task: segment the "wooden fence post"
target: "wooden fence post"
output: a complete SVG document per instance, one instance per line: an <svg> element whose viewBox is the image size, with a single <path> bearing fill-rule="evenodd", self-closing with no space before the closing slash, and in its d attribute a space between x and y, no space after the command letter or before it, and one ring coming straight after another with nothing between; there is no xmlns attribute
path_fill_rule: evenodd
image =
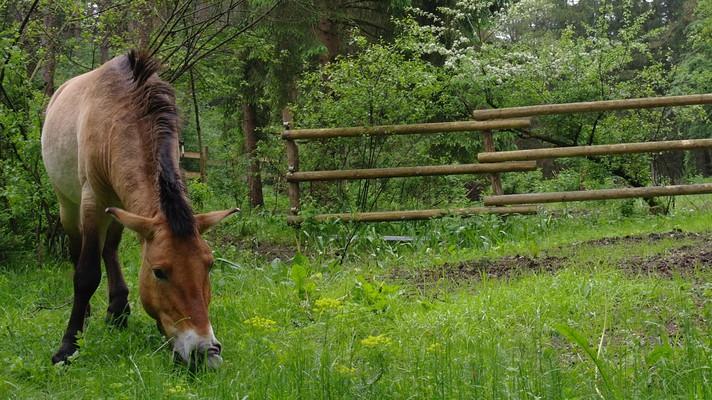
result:
<svg viewBox="0 0 712 400"><path fill-rule="evenodd" d="M298 148L295 140L291 139L285 140L288 163L288 168L287 177L296 172L299 171L299 161ZM288 181L288 195L290 207L290 215L297 216L299 212L300 204L300 196L299 181ZM290 129L290 123L285 120L284 125L285 132Z"/></svg>
<svg viewBox="0 0 712 400"><path fill-rule="evenodd" d="M494 142L492 133L489 129L483 132L484 148L485 152L495 152L496 150ZM490 178L494 194L497 195L503 195L503 190L502 185L500 177L498 173L490 173Z"/></svg>

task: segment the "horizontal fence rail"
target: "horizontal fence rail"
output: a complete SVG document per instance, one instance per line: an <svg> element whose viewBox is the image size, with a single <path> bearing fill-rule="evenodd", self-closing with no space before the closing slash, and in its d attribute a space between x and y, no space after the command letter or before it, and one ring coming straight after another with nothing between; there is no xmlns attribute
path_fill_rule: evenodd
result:
<svg viewBox="0 0 712 400"><path fill-rule="evenodd" d="M400 177L429 176L443 175L476 174L507 172L530 171L537 169L535 161L516 162L481 164L470 164L408 167L339 170L310 171L287 173L287 182L314 181L350 180Z"/></svg>
<svg viewBox="0 0 712 400"><path fill-rule="evenodd" d="M676 106L712 104L712 94L698 94L693 95L658 97L585 102L573 103L539 105L496 109L476 110L471 113L475 120L493 120L507 118L529 117L542 115L576 113L585 112L608 111L628 109L637 109Z"/></svg>
<svg viewBox="0 0 712 400"><path fill-rule="evenodd" d="M484 196L484 202L485 206L498 206L520 204L532 204L597 200L605 200L635 198L641 197L646 198L662 196L671 196L705 194L712 194L712 183L704 184L682 185L651 187L610 189L578 191L560 192L517 194L493 196Z"/></svg>
<svg viewBox="0 0 712 400"><path fill-rule="evenodd" d="M310 218L317 222L333 221L337 220L345 222L380 222L410 220L420 220L450 216L478 215L479 214L532 214L537 212L537 206L516 206L512 207L475 207L467 208L435 209L400 211L363 212L352 213L319 214ZM292 224L297 224L309 219L304 217L292 215L288 217L288 222Z"/></svg>
<svg viewBox="0 0 712 400"><path fill-rule="evenodd" d="M527 161L553 158L587 156L608 155L654 152L675 151L708 148L712 148L712 139L693 139L689 140L680 140L648 142L602 145L580 146L535 149L497 152L484 152L478 154L478 161L482 163L496 163L512 161Z"/></svg>
<svg viewBox="0 0 712 400"><path fill-rule="evenodd" d="M201 159L201 153L199 152L189 151L185 151L182 155L181 157L183 158L190 159Z"/></svg>
<svg viewBox="0 0 712 400"><path fill-rule="evenodd" d="M529 119L504 119L493 121L465 121L400 125L365 126L359 127L337 128L309 129L285 130L282 134L282 138L288 140L311 139L318 139L342 137L374 136L393 135L420 134L425 134L449 132L482 131L497 129L512 129L529 127L531 122Z"/></svg>

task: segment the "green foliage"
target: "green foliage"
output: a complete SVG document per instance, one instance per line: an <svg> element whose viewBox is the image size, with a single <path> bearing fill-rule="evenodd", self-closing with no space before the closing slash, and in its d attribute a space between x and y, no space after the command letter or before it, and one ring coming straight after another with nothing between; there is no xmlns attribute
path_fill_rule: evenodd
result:
<svg viewBox="0 0 712 400"><path fill-rule="evenodd" d="M0 39L0 47L5 48L7 52L1 69L3 94L0 111L0 260L21 252L34 249L41 255L46 248L57 244L58 234L57 208L42 165L40 147L41 117L45 99L42 94L32 83L25 68L26 54L22 49L11 45L13 41L9 31L2 32Z"/></svg>
<svg viewBox="0 0 712 400"><path fill-rule="evenodd" d="M385 282L371 282L362 276L357 276L355 284L351 291L351 298L354 302L359 303L367 307L371 310L378 313L387 311L395 300L399 292L399 286L388 284Z"/></svg>
<svg viewBox="0 0 712 400"><path fill-rule="evenodd" d="M187 188L192 204L193 208L196 212L200 212L205 211L205 207L207 202L213 197L210 187L205 183L197 179L188 180Z"/></svg>
<svg viewBox="0 0 712 400"><path fill-rule="evenodd" d="M203 144L211 150L207 184L188 184L196 209L248 205L247 170L259 163L268 213L281 214L287 209L284 143L278 136L288 102L297 128L436 122L468 119L471 109L561 102L710 92L711 1L589 1L529 0L510 2L487 0L456 0L433 5L408 1L368 2L368 7L351 9L352 2L281 2L266 19L233 37L275 2L258 1L224 14L227 4L170 3L138 1L122 6L64 0L40 4L22 25L31 4L13 1L0 5L5 15L0 40L6 56L2 69L0 174L0 249L43 249L58 242L57 208L41 168L38 140L46 97L42 94L52 61L56 61L52 87L99 64L100 56L121 54L138 43L148 43L165 62L163 77L174 81L184 122L183 137L187 150L196 150L199 143L189 74L194 77ZM708 136L709 106L541 117L532 130L499 131L495 136L498 150L541 145L586 145ZM405 178L301 185L305 215L318 212L470 206L489 185L485 176L464 176ZM299 147L302 170L472 163L481 147L478 132L454 134L341 139L312 142ZM538 173L502 175L508 193L656 184L670 180L651 175L653 155L557 160L546 177ZM255 106L257 151L246 155L243 123L245 105ZM338 25L330 39L338 42L340 55L327 64L325 38L313 27L328 19ZM356 234L382 249L391 248L376 237L377 228L361 228ZM693 177L702 173L689 156L678 176ZM341 239L322 238L321 243L360 247L349 233Z"/></svg>
<svg viewBox="0 0 712 400"><path fill-rule="evenodd" d="M316 283L310 275L309 268L309 260L301 254L297 254L293 260L290 269L290 278L297 292L299 298L303 300L309 301L313 299L316 291Z"/></svg>
<svg viewBox="0 0 712 400"><path fill-rule="evenodd" d="M614 388L609 377L609 372L607 367L599 358L590 347L586 338L581 333L570 327L565 325L559 325L555 327L559 333L571 342L577 345L594 363L598 372L601 376L607 392L612 399L621 398L621 397Z"/></svg>
<svg viewBox="0 0 712 400"><path fill-rule="evenodd" d="M633 199L629 199L624 201L620 204L620 212L623 217L629 217L633 215L635 210L635 200Z"/></svg>
<svg viewBox="0 0 712 400"><path fill-rule="evenodd" d="M370 126L388 124L425 122L453 118L466 112L449 88L448 77L440 70L405 50L403 42L368 44L364 38L356 36L352 40L359 50L356 54L338 59L314 72L305 74L299 82L300 95L295 106L296 127ZM447 163L473 159L478 145L464 132L457 136L423 137L415 140L411 137L397 136L326 140L304 146L300 154L303 170L319 169L364 168ZM311 190L305 192L307 200L319 205L331 204L330 209L353 210L387 208L397 204L435 203L444 197L450 199L463 195L462 183L455 178L425 178L433 184L422 185L422 179L384 180L372 182L340 183L336 186L313 185Z"/></svg>

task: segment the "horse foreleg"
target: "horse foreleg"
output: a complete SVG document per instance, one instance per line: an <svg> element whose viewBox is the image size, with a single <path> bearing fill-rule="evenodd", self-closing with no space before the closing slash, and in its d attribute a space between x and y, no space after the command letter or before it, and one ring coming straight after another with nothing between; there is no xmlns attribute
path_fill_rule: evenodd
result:
<svg viewBox="0 0 712 400"><path fill-rule="evenodd" d="M118 250L123 230L123 225L115 221L110 224L108 229L102 255L104 262L108 280L109 304L107 311L107 322L119 327L125 327L127 324L127 319L130 314L130 307L128 301L128 288L124 279L118 257Z"/></svg>
<svg viewBox="0 0 712 400"><path fill-rule="evenodd" d="M67 199L56 190L58 196L60 213L60 221L64 230L68 237L69 241L69 249L70 257L75 273L78 264L82 246L82 239L79 227L79 207ZM87 303L86 316L90 316L90 305Z"/></svg>
<svg viewBox="0 0 712 400"><path fill-rule="evenodd" d="M65 361L78 350L77 334L84 330L85 317L89 302L101 281L100 258L104 235L109 221L96 213L93 201L85 201L84 195L82 199L81 222L81 231L82 243L81 250L74 276L74 299L69 321L59 349L52 357L53 363Z"/></svg>

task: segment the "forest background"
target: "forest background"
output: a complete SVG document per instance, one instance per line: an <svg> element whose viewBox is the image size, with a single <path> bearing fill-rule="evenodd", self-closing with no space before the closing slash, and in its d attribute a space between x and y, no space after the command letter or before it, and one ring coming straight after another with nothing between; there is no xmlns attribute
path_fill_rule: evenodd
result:
<svg viewBox="0 0 712 400"><path fill-rule="evenodd" d="M712 0L445 0L308 0L150 1L2 0L0 10L0 262L18 253L62 253L64 248L56 202L43 169L39 141L45 105L61 83L135 47L148 49L166 64L161 76L175 86L183 119L182 139L188 151L209 147L208 180L190 180L187 185L196 210L234 205L268 215L282 216L287 212L284 145L279 137L285 118L295 127L306 128L466 120L473 109L712 92ZM686 138L708 138L712 112L708 106L542 117L533 129L508 131L496 135L498 149L615 143ZM574 190L696 181L712 174L712 154L708 150L670 155L654 154L547 162L539 172L504 175L505 192L514 193L547 190ZM470 204L488 190L487 177L453 176L303 185L303 213L443 207ZM425 136L326 140L300 147L303 170L381 167L472 162L483 145L475 133ZM629 212L632 202L622 202L621 213Z"/></svg>

